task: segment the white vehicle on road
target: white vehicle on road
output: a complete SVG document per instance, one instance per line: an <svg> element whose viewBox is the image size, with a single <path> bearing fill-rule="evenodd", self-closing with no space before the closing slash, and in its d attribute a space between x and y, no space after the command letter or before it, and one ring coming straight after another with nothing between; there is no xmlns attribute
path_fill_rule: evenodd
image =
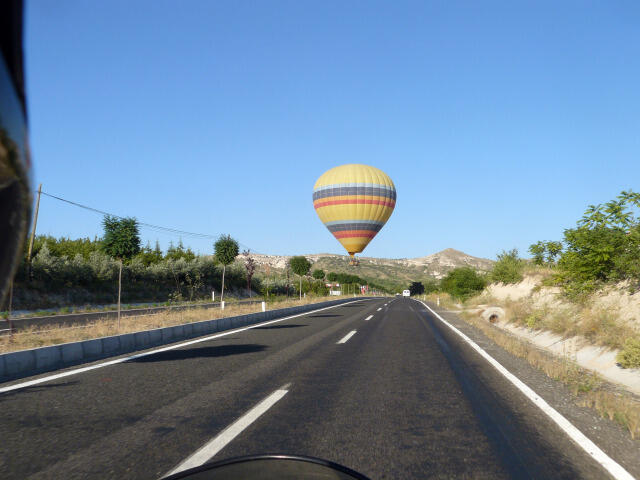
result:
<svg viewBox="0 0 640 480"><path fill-rule="evenodd" d="M402 296L405 297L409 297L410 295L410 290L403 290Z"/></svg>

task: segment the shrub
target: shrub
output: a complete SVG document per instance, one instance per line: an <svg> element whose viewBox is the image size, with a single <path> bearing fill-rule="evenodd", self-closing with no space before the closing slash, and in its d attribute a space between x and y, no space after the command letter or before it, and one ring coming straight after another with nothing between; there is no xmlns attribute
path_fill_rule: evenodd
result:
<svg viewBox="0 0 640 480"><path fill-rule="evenodd" d="M495 283L503 283L505 284L522 282L525 264L524 260L518 257L518 253L517 249L513 249L510 251L504 251L497 255L497 261L494 265L490 275L490 280Z"/></svg>
<svg viewBox="0 0 640 480"><path fill-rule="evenodd" d="M467 267L461 267L451 270L441 282L441 289L456 298L464 300L483 290L486 285L486 280L474 270Z"/></svg>
<svg viewBox="0 0 640 480"><path fill-rule="evenodd" d="M415 282L415 281L411 283L409 287L410 293L412 296L415 295L419 295L424 293L425 292L425 288L422 282Z"/></svg>
<svg viewBox="0 0 640 480"><path fill-rule="evenodd" d="M616 361L624 368L636 368L640 367L640 339L629 338L626 341L622 350L618 353L616 357Z"/></svg>
<svg viewBox="0 0 640 480"><path fill-rule="evenodd" d="M605 283L623 280L640 280L640 219L633 214L640 206L640 194L630 191L623 191L617 198L603 205L590 206L575 228L565 230L564 239L567 249L562 254L558 263L560 279L564 285L574 290L591 290Z"/></svg>
<svg viewBox="0 0 640 480"><path fill-rule="evenodd" d="M315 295L320 296L327 296L329 293L329 288L327 287L323 281L317 280L319 281L314 281L311 285L311 290Z"/></svg>

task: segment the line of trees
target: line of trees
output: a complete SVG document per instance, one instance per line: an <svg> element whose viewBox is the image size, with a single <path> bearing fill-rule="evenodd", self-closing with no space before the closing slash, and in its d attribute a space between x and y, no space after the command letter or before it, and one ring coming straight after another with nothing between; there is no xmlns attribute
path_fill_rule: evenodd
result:
<svg viewBox="0 0 640 480"><path fill-rule="evenodd" d="M14 308L41 308L74 304L113 303L117 289L117 280L122 266L123 302L171 302L209 298L212 290L223 292L227 285L238 291L245 286L260 289L260 282L252 279L253 273L250 265L247 271L236 265L232 269L227 268L238 255L238 243L227 235L221 237L214 245L215 256L198 256L180 241L177 246L171 243L164 254L157 241L154 249L148 244L141 248L138 224L134 218L119 218L106 216L103 220L104 234L102 238L84 239L55 238L50 236L39 236L35 237L31 266L27 268L25 251L21 266L14 281Z"/></svg>

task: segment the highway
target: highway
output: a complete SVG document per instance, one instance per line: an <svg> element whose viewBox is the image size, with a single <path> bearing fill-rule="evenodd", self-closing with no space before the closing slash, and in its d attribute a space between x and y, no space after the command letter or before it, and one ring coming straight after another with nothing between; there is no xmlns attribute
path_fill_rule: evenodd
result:
<svg viewBox="0 0 640 480"><path fill-rule="evenodd" d="M0 478L117 478L154 479L205 461L259 453L291 453L319 457L343 464L375 479L450 478L610 478L610 474L513 385L422 304L409 298L360 300L278 321L214 335L207 340L59 378L50 374L0 385ZM639 468L632 453L605 439L598 444L629 469ZM27 381L36 379L42 382L20 387ZM574 417L579 421L584 412L578 411ZM536 376L542 389L545 382Z"/></svg>

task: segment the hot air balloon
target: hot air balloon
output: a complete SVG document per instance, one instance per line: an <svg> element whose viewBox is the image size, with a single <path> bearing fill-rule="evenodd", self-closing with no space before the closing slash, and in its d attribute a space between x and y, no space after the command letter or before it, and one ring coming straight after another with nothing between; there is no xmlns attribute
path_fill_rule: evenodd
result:
<svg viewBox="0 0 640 480"><path fill-rule="evenodd" d="M320 219L351 256L351 265L358 265L354 255L363 251L384 225L394 210L396 199L396 190L391 178L379 169L371 166L359 164L348 164L333 168L321 175L315 184L313 194L314 207Z"/></svg>

